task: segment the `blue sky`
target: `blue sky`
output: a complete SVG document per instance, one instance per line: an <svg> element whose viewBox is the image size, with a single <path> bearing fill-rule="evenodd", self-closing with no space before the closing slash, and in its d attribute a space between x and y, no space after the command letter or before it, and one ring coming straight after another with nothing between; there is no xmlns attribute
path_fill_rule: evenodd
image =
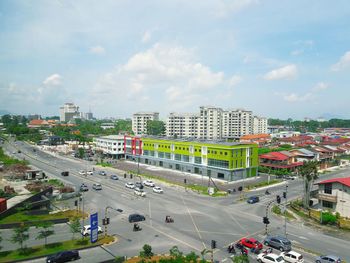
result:
<svg viewBox="0 0 350 263"><path fill-rule="evenodd" d="M129 117L136 111L158 111L164 119L169 112L198 112L201 105L212 105L224 108L246 108L261 116L300 119L305 117L334 116L350 118L349 104L350 94L349 84L350 78L350 2L346 0L329 1L317 0L295 0L291 1L269 0L203 0L197 1L173 0L169 1L85 0L41 0L31 1L1 0L0 8L0 109L20 114L58 115L58 108L65 102L74 102L86 113L90 108L96 117Z"/></svg>

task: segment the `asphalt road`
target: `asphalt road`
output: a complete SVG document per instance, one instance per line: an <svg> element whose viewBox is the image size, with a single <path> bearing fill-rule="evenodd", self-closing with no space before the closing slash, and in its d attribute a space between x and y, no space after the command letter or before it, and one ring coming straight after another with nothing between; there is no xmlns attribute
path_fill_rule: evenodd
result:
<svg viewBox="0 0 350 263"><path fill-rule="evenodd" d="M210 248L211 240L217 240L217 248L214 252L214 260L227 261L230 255L226 251L227 246L244 236L252 236L262 241L265 231L262 219L266 212L266 205L275 199L276 194L280 194L285 190L285 185L280 185L270 188L271 195L265 197L264 190L247 193L247 196L255 194L262 196L259 203L250 205L245 202L238 201L238 194L220 198L214 198L199 195L191 191L186 191L182 188L168 185L160 182L155 183L164 189L164 194L157 194L146 188L147 196L144 198L135 196L132 191L123 186L129 179L124 179L119 171L120 180L115 181L97 174L85 177L78 174L79 169L92 170L92 166L84 161L51 155L37 150L35 154L30 145L19 142L14 146L20 148L22 152L19 157L28 159L34 166L44 170L50 177L62 179L66 183L78 188L82 182L89 186L90 190L84 194L85 211L90 213L98 212L100 223L106 206L123 209L123 214L110 209L108 213L111 219L111 223L108 227L108 233L114 235L118 238L118 242L108 246L109 254L102 248L96 250L93 255L97 257L128 256L133 256L138 254L144 244L150 244L155 253L167 253L172 246L176 245L186 253L194 250L198 255L205 248ZM295 246L302 247L319 253L336 254L349 261L350 257L348 250L350 246L349 240L345 237L341 239L296 222L287 223L287 236ZM141 223L142 231L132 232L132 224L128 223L127 218L129 214L136 212L146 215L146 221ZM270 215L269 233L284 235L284 220ZM59 235L49 238L50 242L71 238L72 234L67 225L58 225L54 228ZM301 180L289 181L288 192L288 198L292 198L301 194ZM349 175L349 170L339 170L322 178L333 176L344 176ZM88 251L83 251L81 262L94 262ZM95 181L102 184L104 190L96 192L90 188ZM174 223L168 224L164 222L165 215L170 215L175 219ZM313 262L314 257L303 251L305 262ZM102 168L109 174L118 174L118 171L107 168ZM60 173L66 170L70 171L70 176L63 178ZM10 145L6 145L8 152L12 153L16 149ZM73 200L65 201L65 205L73 207ZM5 250L6 242L5 237L2 244ZM38 242L32 239L28 245ZM41 259L34 262L43 262ZM251 262L255 262L252 256Z"/></svg>

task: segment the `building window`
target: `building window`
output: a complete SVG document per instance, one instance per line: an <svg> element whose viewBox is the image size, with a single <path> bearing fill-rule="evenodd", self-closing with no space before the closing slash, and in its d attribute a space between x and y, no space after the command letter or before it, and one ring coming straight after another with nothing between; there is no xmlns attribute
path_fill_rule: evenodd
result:
<svg viewBox="0 0 350 263"><path fill-rule="evenodd" d="M180 161L181 161L181 155L179 154L175 154L175 160Z"/></svg>
<svg viewBox="0 0 350 263"><path fill-rule="evenodd" d="M195 161L193 161L197 164L201 164L202 158L200 157L195 157Z"/></svg>
<svg viewBox="0 0 350 263"><path fill-rule="evenodd" d="M327 194L332 194L332 184L330 183L326 184L324 186L324 193Z"/></svg>
<svg viewBox="0 0 350 263"><path fill-rule="evenodd" d="M208 165L211 166L223 168L227 168L229 167L229 163L228 161L213 159L208 159Z"/></svg>
<svg viewBox="0 0 350 263"><path fill-rule="evenodd" d="M169 153L165 153L165 158L167 159L171 159L171 154Z"/></svg>
<svg viewBox="0 0 350 263"><path fill-rule="evenodd" d="M150 156L154 156L154 151L150 151Z"/></svg>
<svg viewBox="0 0 350 263"><path fill-rule="evenodd" d="M328 201L322 200L322 203L323 207L329 208L333 209L333 203Z"/></svg>
<svg viewBox="0 0 350 263"><path fill-rule="evenodd" d="M143 153L143 155L148 156L149 155L149 151L148 150L144 150Z"/></svg>
<svg viewBox="0 0 350 263"><path fill-rule="evenodd" d="M159 152L158 155L159 158L164 158L164 152Z"/></svg>
<svg viewBox="0 0 350 263"><path fill-rule="evenodd" d="M182 155L182 161L187 162L189 162L189 156L187 155Z"/></svg>

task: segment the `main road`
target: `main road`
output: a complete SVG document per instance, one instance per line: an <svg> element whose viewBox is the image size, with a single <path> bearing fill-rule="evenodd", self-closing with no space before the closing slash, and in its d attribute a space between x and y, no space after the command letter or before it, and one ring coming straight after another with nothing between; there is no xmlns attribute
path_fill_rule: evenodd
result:
<svg viewBox="0 0 350 263"><path fill-rule="evenodd" d="M267 196L263 195L263 190L253 193L261 196L259 203L250 205L245 202L238 201L238 195L230 195L226 197L216 198L200 195L194 192L160 182L155 183L164 189L164 194L153 193L150 188L146 188L147 194L145 198L135 196L132 190L126 189L124 184L131 179L124 179L120 171L104 168L108 174L118 174L120 179L116 181L111 180L108 176L99 176L96 170L94 175L85 177L78 174L78 170L92 170L92 166L84 161L49 154L41 151L35 146L36 152L33 152L33 146L19 141L16 145L5 144L5 148L11 153L20 149L22 153L17 157L27 159L34 166L45 171L51 178L58 178L68 184L78 188L83 183L87 184L90 190L84 194L85 211L90 213L97 212L101 223L106 206L122 209L122 214L110 209L109 214L111 221L107 232L116 236L119 241L105 248L111 255L122 256L133 256L138 254L144 244L150 244L155 253L167 253L174 244L186 253L194 251L198 254L206 248L210 249L211 240L217 241L217 247L214 251L214 259L222 261L226 261L230 255L226 251L227 245L245 236L251 236L261 240L265 237L265 226L261 221L266 212L266 205L275 199L276 194L282 194L286 186L280 185L270 189L271 195ZM297 222L287 223L287 235L294 245L295 249L300 251L299 247L319 253L337 254L344 259L350 260L348 249L350 242L321 232ZM128 215L135 212L145 215L147 220L141 223L142 231L132 232L132 224L128 223ZM270 215L269 233L284 235L284 220ZM293 198L300 195L303 182L296 180L289 183L288 198ZM68 227L57 226L62 237L72 238ZM92 183L102 183L103 190L98 192L91 190ZM176 219L174 223L168 224L164 222L166 214ZM344 176L349 175L349 170L337 171L337 176ZM313 256L302 252L307 262L313 262ZM86 256L83 251L84 262L94 262L93 258ZM69 177L61 177L61 171L70 171ZM73 200L68 205L73 205ZM138 177L131 180L139 180Z"/></svg>

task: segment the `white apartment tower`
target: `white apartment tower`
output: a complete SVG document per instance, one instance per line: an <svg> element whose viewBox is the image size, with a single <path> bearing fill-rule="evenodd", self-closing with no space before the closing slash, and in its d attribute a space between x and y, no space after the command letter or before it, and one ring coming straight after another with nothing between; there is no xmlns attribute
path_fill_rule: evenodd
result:
<svg viewBox="0 0 350 263"><path fill-rule="evenodd" d="M132 125L132 129L135 135L142 135L147 134L147 122L151 120L159 120L159 113L157 112L140 112L133 114Z"/></svg>
<svg viewBox="0 0 350 263"><path fill-rule="evenodd" d="M74 105L74 103L65 103L64 106L60 107L59 112L60 110L60 121L63 122L68 122L74 118L77 117L79 118L80 117L79 108L78 106Z"/></svg>
<svg viewBox="0 0 350 263"><path fill-rule="evenodd" d="M244 135L251 134L253 129L252 130L253 124L252 111L248 111L243 109L237 109L233 110L228 110L223 112L223 138L235 138L237 139Z"/></svg>
<svg viewBox="0 0 350 263"><path fill-rule="evenodd" d="M220 139L222 138L222 116L223 110L220 108L209 106L201 106L200 108L200 112L198 126L198 133L197 138L202 139L207 139L211 140Z"/></svg>
<svg viewBox="0 0 350 263"><path fill-rule="evenodd" d="M175 113L173 112L169 114L166 124L166 136L169 137L190 138L197 138L197 136L199 116L198 114L186 113Z"/></svg>
<svg viewBox="0 0 350 263"><path fill-rule="evenodd" d="M263 117L254 116L253 119L253 134L266 134L267 132L267 127L268 125L267 118Z"/></svg>

